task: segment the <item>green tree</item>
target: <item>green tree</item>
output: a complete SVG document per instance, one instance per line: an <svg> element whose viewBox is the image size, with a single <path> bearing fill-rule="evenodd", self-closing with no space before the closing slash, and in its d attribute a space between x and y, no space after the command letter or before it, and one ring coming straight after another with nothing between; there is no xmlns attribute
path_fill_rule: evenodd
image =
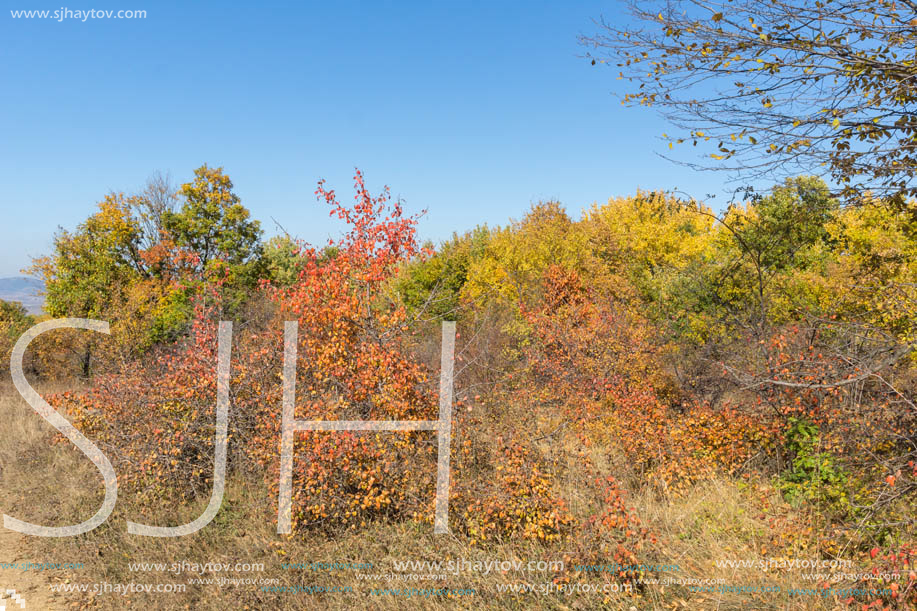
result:
<svg viewBox="0 0 917 611"><path fill-rule="evenodd" d="M469 270L473 262L481 258L486 250L491 235L487 226L480 226L462 235L454 234L451 239L443 243L433 256L414 260L407 264L402 272L398 281L398 289L410 312L441 319L454 320L458 318L462 290L468 279Z"/></svg>
<svg viewBox="0 0 917 611"><path fill-rule="evenodd" d="M751 330L758 339L767 335L774 325L793 319L802 311L816 308L824 295L824 279L831 254L829 224L840 207L824 182L814 177L792 178L773 188L767 196L753 194L746 204L731 205L721 217L716 217L707 209L699 209L700 214L718 221L712 226L706 249L670 278L668 283L670 302L665 305L668 314L680 324L684 323L696 331L705 325L708 331L722 333L729 329ZM698 337L709 340L710 336L703 331Z"/></svg>
<svg viewBox="0 0 917 611"><path fill-rule="evenodd" d="M119 193L106 196L98 205L98 210L72 232L61 228L53 239L53 254L35 259L29 271L42 277L45 285L45 311L53 317L77 317L111 321L115 344L129 354L150 342L138 341L136 332L127 333L127 328L137 330L138 326L127 319L132 312L141 321L156 324L155 318L150 316L153 303L168 280L156 276L157 269L149 265L142 246L145 234L134 212L144 206L139 197ZM81 375L90 376L95 348L102 339L95 334L80 333L67 336L74 338L67 348L79 354ZM142 282L148 284L143 291L135 290ZM141 309L141 303L150 306Z"/></svg>
<svg viewBox="0 0 917 611"><path fill-rule="evenodd" d="M45 310L53 317L73 316L95 318L102 316L118 298L121 290L137 278L148 274L138 247L141 234L138 222L131 216L128 198L121 193L106 196L98 205L99 211L81 223L73 233L61 228L53 239L53 255L36 259L30 270L43 278L45 285Z"/></svg>
<svg viewBox="0 0 917 611"><path fill-rule="evenodd" d="M282 235L273 237L266 242L263 248L263 259L266 276L275 286L290 286L296 282L302 268L301 247L295 240L288 235Z"/></svg>
<svg viewBox="0 0 917 611"><path fill-rule="evenodd" d="M35 324L36 318L28 313L25 307L20 302L10 302L0 299L0 356L4 363L9 363L9 359L12 348L22 334ZM32 358L25 361L26 368L33 364ZM3 375L4 379L9 375L8 367L4 367L7 372Z"/></svg>
<svg viewBox="0 0 917 611"><path fill-rule="evenodd" d="M163 216L163 226L172 237L177 245L188 249L196 255L201 269L206 269L210 262L218 257L232 266L239 266L256 261L261 251L260 239L261 235L260 222L250 219L250 213L240 202L239 197L232 191L233 185L228 175L224 174L222 168L209 168L206 164L195 170L194 180L181 186L179 194L183 201L178 212L166 211Z"/></svg>
<svg viewBox="0 0 917 611"><path fill-rule="evenodd" d="M0 334L2 334L10 345L16 341L29 328L35 324L35 317L29 314L24 306L18 302L11 302L0 300Z"/></svg>

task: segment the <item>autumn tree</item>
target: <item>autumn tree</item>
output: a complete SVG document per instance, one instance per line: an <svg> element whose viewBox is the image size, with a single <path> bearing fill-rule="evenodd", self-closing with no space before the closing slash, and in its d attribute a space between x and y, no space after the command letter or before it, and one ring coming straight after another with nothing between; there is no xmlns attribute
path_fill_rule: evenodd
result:
<svg viewBox="0 0 917 611"><path fill-rule="evenodd" d="M557 201L535 203L522 219L492 233L485 249L469 266L468 277L463 292L466 297L474 300L489 299L508 300L512 302L529 299L542 288L540 281L542 273L553 264L569 269L584 270L588 264L589 250L586 245L587 237L569 216L563 206Z"/></svg>
<svg viewBox="0 0 917 611"><path fill-rule="evenodd" d="M298 417L316 420L351 419L357 420L430 419L434 406L429 369L410 354L412 323L391 284L402 265L422 252L416 240L416 217L404 215L401 202L392 200L388 189L375 196L366 188L361 171L354 175L355 196L352 205L341 203L336 193L320 181L315 194L346 227L346 234L322 247L279 240L272 244L287 262L262 283L278 314L271 336L275 347L281 344L279 320L297 320L299 327L296 410ZM433 516L427 505L433 501L431 482L422 474L429 473L432 446L421 432L397 432L381 434L309 431L297 436L293 475L294 528L356 527L379 515ZM255 460L275 470L280 423L273 402L257 396L251 408L258 420L252 451ZM283 270L296 272L293 280Z"/></svg>
<svg viewBox="0 0 917 611"><path fill-rule="evenodd" d="M845 210L830 223L829 229L836 244L836 251L845 255L839 256L825 287L833 297L832 306L836 312L846 318L858 319L890 334L902 343L917 341L917 228L906 213L889 209L879 201L872 200L857 209Z"/></svg>
<svg viewBox="0 0 917 611"><path fill-rule="evenodd" d="M696 202L685 202L670 194L658 192L638 192L635 196L614 198L602 205L593 205L583 218L584 230L589 236L590 247L595 253L602 265L626 277L637 291L641 300L640 309L656 318L673 314L665 306L673 300L672 289L678 285L672 279L683 269L709 252L713 233L710 209Z"/></svg>
<svg viewBox="0 0 917 611"><path fill-rule="evenodd" d="M750 0L684 0L641 2L627 0L631 21L599 22L599 33L581 38L593 63L608 64L632 87L623 95L624 104L656 107L679 131L667 138L670 146L686 142L715 145L706 160L694 165L735 170L747 177L776 171L788 175L827 170L848 199L857 199L867 189L896 205L917 193L917 114L917 56L917 4L909 0L877 0L873 2L776 0L761 3Z"/></svg>
<svg viewBox="0 0 917 611"><path fill-rule="evenodd" d="M132 216L129 198L122 193L107 195L98 205L99 210L82 223L72 232L62 229L54 236L52 255L35 259L30 271L43 278L45 286L45 311L53 317L106 318L115 307L126 299L126 290L146 272L138 246L141 233L140 226ZM81 353L81 374L88 377L91 368L92 348L97 339L86 334L79 334L78 346L70 346Z"/></svg>
<svg viewBox="0 0 917 611"><path fill-rule="evenodd" d="M226 290L236 290L236 306L244 287L253 285L260 254L260 229L232 191L232 182L221 170L204 166L195 171L195 180L176 190L163 175L154 176L139 194L110 193L98 205L98 210L71 232L62 228L54 237L52 255L35 259L30 270L45 280L46 310L52 317L77 317L110 320L119 358L128 358L158 342L173 340L189 330L192 313L191 294L199 284L220 277ZM82 356L81 374L90 374L93 346L102 339L88 334L74 334ZM227 300L227 307L233 307L233 300Z"/></svg>

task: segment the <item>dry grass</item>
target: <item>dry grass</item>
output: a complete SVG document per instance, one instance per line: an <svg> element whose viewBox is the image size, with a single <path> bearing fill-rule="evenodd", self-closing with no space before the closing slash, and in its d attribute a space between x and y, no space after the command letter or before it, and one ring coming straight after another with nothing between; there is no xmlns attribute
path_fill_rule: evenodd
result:
<svg viewBox="0 0 917 611"><path fill-rule="evenodd" d="M25 556L43 562L84 562L84 569L40 573L45 583L184 583L200 575L130 571L128 563L143 562L172 564L177 562L264 563L264 572L209 574L203 578L276 579L279 585L352 588L352 592L316 594L263 592L260 585L188 585L185 594L66 594L47 604L49 608L63 607L221 610L230 609L539 609L832 609L836 602L815 596L791 598L786 592L792 587L812 587L801 579L798 571L716 568L715 560L811 556L811 550L793 549L778 534L788 526L804 528L804 519L787 506L767 483L724 478L703 482L681 498L661 500L645 486L631 493L629 499L643 523L659 535L660 543L647 551L643 562L680 565L681 571L667 576L723 579L727 585L779 585L781 594L696 593L681 585L647 587L635 595L498 593L499 585L552 582L553 572L449 573L444 581L397 582L359 579L360 574L390 574L395 560L560 560L565 552L563 544L550 546L516 541L492 544L482 549L454 536L433 536L430 524L374 524L359 532L288 537L274 533L276 505L269 497L267 481L232 476L219 514L211 525L188 537L160 539L127 535L125 520L174 525L198 516L206 501L195 507L140 506L123 490L113 514L104 525L83 536L57 539L25 538ZM54 433L10 387L0 391L0 417L5 431L0 440L0 482L5 493L2 511L24 520L51 525L75 523L93 514L102 498L101 480L90 463L70 444L49 445ZM370 595L371 588L475 588L475 596L444 598ZM289 570L281 567L284 562L372 562L372 570ZM559 483L578 512L588 511L588 499L572 492L585 484L577 475L574 458ZM566 575L575 583L601 583L601 576L576 572L568 565ZM602 460L601 449L594 449L596 460Z"/></svg>

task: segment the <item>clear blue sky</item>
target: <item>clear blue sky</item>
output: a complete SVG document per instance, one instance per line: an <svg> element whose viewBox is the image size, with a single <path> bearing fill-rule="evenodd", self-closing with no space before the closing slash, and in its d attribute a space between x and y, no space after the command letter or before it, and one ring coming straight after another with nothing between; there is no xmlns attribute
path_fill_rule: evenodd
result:
<svg viewBox="0 0 917 611"><path fill-rule="evenodd" d="M576 35L594 32L593 17L623 18L617 1L551 2L385 2L195 3L140 0L119 4L101 1L50 4L39 0L8 0L0 17L0 204L4 213L0 234L0 276L17 275L33 256L48 252L56 226L72 228L94 211L94 204L109 190L135 191L153 171L169 172L177 182L186 181L200 164L222 165L232 178L238 194L269 235L276 232L272 216L291 233L314 243L323 242L338 229L313 196L316 180L323 176L341 194L350 197L353 167L361 167L372 190L388 183L410 211L429 210L420 227L423 236L437 241L481 223L499 225L522 215L535 200L559 199L574 216L591 203L644 188L679 188L699 197L715 191L723 200L723 175L693 172L657 157L664 145L658 136L667 128L652 111L623 108L613 94L620 85L612 68L589 66ZM10 9L59 9L64 5L71 9L144 9L148 16L141 20L94 19L76 20L12 19Z"/></svg>

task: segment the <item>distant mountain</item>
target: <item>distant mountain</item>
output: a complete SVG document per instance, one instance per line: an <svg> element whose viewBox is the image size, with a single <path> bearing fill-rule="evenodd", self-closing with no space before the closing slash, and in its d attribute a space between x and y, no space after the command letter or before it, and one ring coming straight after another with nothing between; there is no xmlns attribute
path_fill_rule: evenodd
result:
<svg viewBox="0 0 917 611"><path fill-rule="evenodd" d="M37 279L28 277L9 277L7 278L0 278L0 299L11 302L19 302L32 314L41 314L44 303L44 297L38 294L45 289L43 282Z"/></svg>

